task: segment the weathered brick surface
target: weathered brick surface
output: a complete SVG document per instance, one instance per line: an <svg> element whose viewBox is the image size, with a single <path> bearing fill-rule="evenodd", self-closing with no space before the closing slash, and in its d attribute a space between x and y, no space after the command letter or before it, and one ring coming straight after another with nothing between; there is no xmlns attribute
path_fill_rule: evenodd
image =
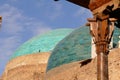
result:
<svg viewBox="0 0 120 80"><path fill-rule="evenodd" d="M97 74L96 67L96 62L97 64L96 58L92 60L93 61L88 60L88 63L84 65L80 64L84 61L78 62L76 62L64 65L61 66L50 70L50 71L47 72L46 76L46 80L97 80L97 76L96 78ZM109 59L108 57L109 61L109 80L120 80L120 74L119 76L120 72L120 49L115 49L111 51L109 55Z"/></svg>
<svg viewBox="0 0 120 80"><path fill-rule="evenodd" d="M60 66L53 69L52 69L46 73L45 74L46 66L47 62L44 61L45 58L48 60L49 59L45 57L46 54L47 56L50 54L46 53L43 57L43 54L38 55L37 53L37 55L35 54L34 57L31 57L31 55L27 55L26 57L21 56L22 58L21 60L19 57L17 58L9 62L7 66L4 74L3 75L1 80L97 80L96 76L97 74L96 68L96 64L97 62L95 57L94 59L90 61L89 59L87 62L87 64L81 64L85 61L80 61L67 64L63 65ZM120 80L120 56L119 52L120 54L120 49L114 49L110 52L109 57L109 80ZM20 65L20 62L24 62L25 61L26 64L21 64L23 65L15 66L19 63ZM27 58L29 57L29 59L24 59L23 61L23 57L24 58L28 57ZM39 59L43 61L39 63ZM14 60L15 60L15 62L14 64ZM18 62L17 62L16 60L18 60ZM35 56L36 55L36 58Z"/></svg>
<svg viewBox="0 0 120 80"><path fill-rule="evenodd" d="M44 53L38 53L26 55L17 57L12 60L9 61L6 67L7 70L17 67L23 65L30 65L28 64L33 65L31 64L35 65L36 64L47 63L49 55L51 54L47 52L42 52Z"/></svg>
<svg viewBox="0 0 120 80"><path fill-rule="evenodd" d="M45 52L47 53L43 53L31 54L27 55L18 57L8 62L8 63L5 69L4 74L2 78L4 80L43 80L43 77L44 79L47 64L50 53Z"/></svg>
<svg viewBox="0 0 120 80"><path fill-rule="evenodd" d="M44 76L46 68L46 64L41 64L39 65L32 65L20 66L16 68L12 69L7 72L7 80L29 80L29 77L31 77L31 80L33 80L37 78L41 78L37 80L39 80L43 78L44 78Z"/></svg>

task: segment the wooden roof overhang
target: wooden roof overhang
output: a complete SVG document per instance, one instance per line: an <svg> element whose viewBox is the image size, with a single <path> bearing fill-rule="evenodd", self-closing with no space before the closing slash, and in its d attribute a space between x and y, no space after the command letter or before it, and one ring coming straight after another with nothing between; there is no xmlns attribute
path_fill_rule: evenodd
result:
<svg viewBox="0 0 120 80"><path fill-rule="evenodd" d="M113 0L66 0L70 2L71 2L80 6L82 6L89 9L93 10L111 1L115 1Z"/></svg>
<svg viewBox="0 0 120 80"><path fill-rule="evenodd" d="M94 15L98 13L100 13L104 11L108 6L113 6L112 11L115 11L120 8L120 0L65 0L70 2L78 5L86 8L91 10L93 14Z"/></svg>
<svg viewBox="0 0 120 80"><path fill-rule="evenodd" d="M88 4L89 6L90 0L66 0L68 1L78 5L89 9Z"/></svg>

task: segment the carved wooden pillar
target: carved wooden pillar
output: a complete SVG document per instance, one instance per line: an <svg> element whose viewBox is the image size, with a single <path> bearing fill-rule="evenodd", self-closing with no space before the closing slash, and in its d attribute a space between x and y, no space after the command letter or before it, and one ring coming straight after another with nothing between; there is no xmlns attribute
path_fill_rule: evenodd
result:
<svg viewBox="0 0 120 80"><path fill-rule="evenodd" d="M107 16L103 16L102 18L97 17L92 19L88 19L88 20L90 23L90 32L93 38L94 44L95 42L97 57L97 80L109 80L108 73L108 56L109 48L109 44L111 40L112 34L114 29L113 22L111 22Z"/></svg>

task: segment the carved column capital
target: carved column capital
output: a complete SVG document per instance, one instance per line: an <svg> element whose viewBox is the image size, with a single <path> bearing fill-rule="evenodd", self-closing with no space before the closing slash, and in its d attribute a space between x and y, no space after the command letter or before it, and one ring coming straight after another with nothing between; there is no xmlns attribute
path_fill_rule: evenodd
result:
<svg viewBox="0 0 120 80"><path fill-rule="evenodd" d="M110 43L114 28L114 23L115 19L107 18L106 17L104 18L101 20L102 19L92 18L88 18L88 20L90 24L90 28L88 29L90 29L90 33L93 38L93 40L96 45L96 52L98 53L102 52L107 53L108 52L109 44Z"/></svg>

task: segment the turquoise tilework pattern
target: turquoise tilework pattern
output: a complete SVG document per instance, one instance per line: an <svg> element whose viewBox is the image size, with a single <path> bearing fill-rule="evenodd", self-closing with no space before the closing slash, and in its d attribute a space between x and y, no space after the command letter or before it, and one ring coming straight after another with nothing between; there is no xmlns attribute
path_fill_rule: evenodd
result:
<svg viewBox="0 0 120 80"><path fill-rule="evenodd" d="M48 62L47 71L49 71L49 70L61 65L76 61L82 60L86 59L91 58L91 38L89 32L89 28L84 26L85 27L81 27L75 30L61 41L60 41L54 49L50 57ZM115 47L119 46L117 45L119 40L120 40L118 36L120 36L120 29L116 27L115 28L113 36L113 43L114 47Z"/></svg>
<svg viewBox="0 0 120 80"><path fill-rule="evenodd" d="M61 40L67 35L73 31L73 29L63 28L64 29L59 29L51 31L47 33L40 35L37 36L29 40L19 47L11 57L11 59L15 58L16 57L24 55L31 54L39 52L49 52L53 50L53 49L60 40Z"/></svg>
<svg viewBox="0 0 120 80"><path fill-rule="evenodd" d="M81 60L87 59L91 57L91 37L89 33L89 28L84 26L85 27L81 27L75 30L70 34L58 43L54 50L53 51L50 57L48 62L47 71L55 67L68 63Z"/></svg>

